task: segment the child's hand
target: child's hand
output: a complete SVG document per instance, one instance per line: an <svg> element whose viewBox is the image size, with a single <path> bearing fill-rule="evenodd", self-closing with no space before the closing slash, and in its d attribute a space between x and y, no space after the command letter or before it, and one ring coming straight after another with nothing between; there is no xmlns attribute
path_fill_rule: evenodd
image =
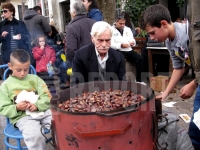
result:
<svg viewBox="0 0 200 150"><path fill-rule="evenodd" d="M16 104L17 111L18 110L25 111L27 108L29 103L25 102L27 101L23 101Z"/></svg>
<svg viewBox="0 0 200 150"><path fill-rule="evenodd" d="M49 61L49 64L52 65L52 61Z"/></svg>
<svg viewBox="0 0 200 150"><path fill-rule="evenodd" d="M28 108L31 112L36 111L37 111L37 107L32 103L29 103L27 110Z"/></svg>
<svg viewBox="0 0 200 150"><path fill-rule="evenodd" d="M40 46L40 49L44 50L44 46Z"/></svg>

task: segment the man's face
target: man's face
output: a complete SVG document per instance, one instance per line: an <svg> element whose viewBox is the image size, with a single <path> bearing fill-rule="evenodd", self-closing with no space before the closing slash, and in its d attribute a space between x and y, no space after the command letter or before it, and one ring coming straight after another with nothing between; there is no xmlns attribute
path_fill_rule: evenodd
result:
<svg viewBox="0 0 200 150"><path fill-rule="evenodd" d="M124 29L125 24L125 20L123 19L118 19L120 20L116 21L116 28L121 30Z"/></svg>
<svg viewBox="0 0 200 150"><path fill-rule="evenodd" d="M168 38L169 32L167 28L164 27L166 26L161 25L161 28L149 26L146 26L145 30L149 35L151 39L156 41L163 42Z"/></svg>
<svg viewBox="0 0 200 150"><path fill-rule="evenodd" d="M106 54L108 51L110 47L111 43L111 32L108 28L107 30L103 32L103 33L98 36L92 37L92 41L94 44L96 48L100 55L102 54Z"/></svg>
<svg viewBox="0 0 200 150"><path fill-rule="evenodd" d="M12 63L8 63L8 65L10 69L11 71L12 69L12 76L14 76L19 79L23 79L28 73L29 72L30 62L22 63L21 64L18 60L14 59Z"/></svg>

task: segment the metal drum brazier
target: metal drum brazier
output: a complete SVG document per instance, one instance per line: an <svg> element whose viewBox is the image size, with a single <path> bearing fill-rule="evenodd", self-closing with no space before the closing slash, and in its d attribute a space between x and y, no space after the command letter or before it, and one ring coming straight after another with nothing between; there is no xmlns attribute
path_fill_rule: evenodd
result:
<svg viewBox="0 0 200 150"><path fill-rule="evenodd" d="M112 82L108 81L103 82L91 82L83 84L78 85L62 91L58 94L53 97L51 101L51 108L53 115L52 128L53 126L54 143L57 150L121 150L119 149L128 150L156 150L157 130L157 123L155 107L155 96L152 90L147 86L136 83L124 81L114 81ZM62 110L58 108L58 104L61 103L82 93L87 92L101 91L111 89L116 90L129 90L137 94L142 94L145 98L145 100L131 106L110 111L98 112L89 112L85 113L81 112L69 112Z"/></svg>

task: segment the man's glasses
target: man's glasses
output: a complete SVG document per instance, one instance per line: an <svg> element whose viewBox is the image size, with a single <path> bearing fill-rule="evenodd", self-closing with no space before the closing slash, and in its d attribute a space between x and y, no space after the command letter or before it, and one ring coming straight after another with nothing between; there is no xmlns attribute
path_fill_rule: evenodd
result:
<svg viewBox="0 0 200 150"><path fill-rule="evenodd" d="M1 13L7 13L9 11L7 10L2 10Z"/></svg>

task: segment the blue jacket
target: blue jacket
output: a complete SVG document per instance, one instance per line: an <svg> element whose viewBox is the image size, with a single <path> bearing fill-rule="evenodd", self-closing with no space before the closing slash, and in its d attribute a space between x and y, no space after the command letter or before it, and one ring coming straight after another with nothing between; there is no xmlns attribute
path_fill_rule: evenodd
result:
<svg viewBox="0 0 200 150"><path fill-rule="evenodd" d="M10 58L11 50L11 38L12 38L10 33L11 31L11 26L12 24L13 28L14 35L20 34L21 35L21 39L20 40L16 40L18 45L19 50L20 49L23 49L29 52L30 56L31 55L30 36L29 32L26 27L23 21L20 21L14 18L13 19L12 21L8 21L5 19L4 21L0 22L0 42L2 43L1 50L1 55L3 63L8 63ZM6 31L10 34L8 34L4 37L2 37L2 32L5 31Z"/></svg>
<svg viewBox="0 0 200 150"><path fill-rule="evenodd" d="M98 9L91 9L88 14L88 17L97 21L102 21L103 20L103 16L101 11Z"/></svg>

